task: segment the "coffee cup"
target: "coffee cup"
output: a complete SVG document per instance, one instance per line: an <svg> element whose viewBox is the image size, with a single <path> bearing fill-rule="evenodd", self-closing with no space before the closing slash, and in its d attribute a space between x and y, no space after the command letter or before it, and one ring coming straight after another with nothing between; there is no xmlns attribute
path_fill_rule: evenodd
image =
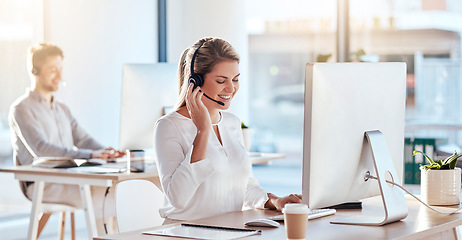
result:
<svg viewBox="0 0 462 240"><path fill-rule="evenodd" d="M286 229L286 233L287 239L292 240L306 239L306 231L307 227L308 217L310 211L307 205L305 204L294 203L290 203L285 205L282 211L284 215L284 224Z"/></svg>

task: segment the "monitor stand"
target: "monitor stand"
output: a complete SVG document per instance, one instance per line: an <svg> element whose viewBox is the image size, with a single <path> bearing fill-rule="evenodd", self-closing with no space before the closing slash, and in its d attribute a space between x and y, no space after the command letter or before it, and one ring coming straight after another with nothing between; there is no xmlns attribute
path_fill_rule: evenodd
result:
<svg viewBox="0 0 462 240"><path fill-rule="evenodd" d="M405 201L403 191L396 186L387 183L386 180L392 180L395 182L399 182L399 178L394 167L392 159L390 155L386 141L383 135L380 131L376 130L374 131L365 131L365 137L371 150L375 168L377 175L380 191L384 209L384 215L373 216L364 214L355 216L337 219L330 223L337 224L366 225L373 226L379 226L398 221L407 217L408 211L407 205Z"/></svg>

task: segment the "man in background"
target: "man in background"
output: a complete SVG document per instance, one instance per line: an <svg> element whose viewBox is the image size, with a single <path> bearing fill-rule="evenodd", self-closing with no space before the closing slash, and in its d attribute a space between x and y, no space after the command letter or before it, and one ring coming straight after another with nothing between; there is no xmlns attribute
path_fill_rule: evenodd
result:
<svg viewBox="0 0 462 240"><path fill-rule="evenodd" d="M63 60L64 56L62 50L57 46L46 43L41 43L30 47L28 55L28 67L31 79L31 88L26 90L25 94L16 100L10 107L9 118L14 155L15 165L31 165L35 157L66 157L87 159L92 158L114 158L122 156L120 152L108 147L103 146L89 135L80 127L67 106L56 99L52 94L58 90L62 78ZM44 189L43 202L67 204L78 208L82 207L80 192L77 185L46 183ZM33 194L33 181L23 183L26 196L31 198Z"/></svg>

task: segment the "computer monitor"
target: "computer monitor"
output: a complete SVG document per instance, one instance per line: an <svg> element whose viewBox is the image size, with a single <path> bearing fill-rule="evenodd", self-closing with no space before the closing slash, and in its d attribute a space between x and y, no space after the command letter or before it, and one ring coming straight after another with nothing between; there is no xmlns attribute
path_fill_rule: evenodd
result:
<svg viewBox="0 0 462 240"><path fill-rule="evenodd" d="M169 63L157 63L153 64L123 64L122 96L120 134L119 147L120 150L149 149L153 149L153 135L155 123L164 113L167 110L171 109L176 103L178 95L178 65Z"/></svg>
<svg viewBox="0 0 462 240"><path fill-rule="evenodd" d="M398 187L385 183L385 179L392 180L400 184L403 174L403 162L406 83L406 63L310 63L306 65L305 88L304 136L303 171L303 201L311 208L321 208L346 202L358 200L382 194L382 199L385 205L384 216L360 216L356 219L341 223L346 223L366 225L381 225L407 217L407 208L402 191ZM372 179L365 181L366 172L377 177L379 172L380 181ZM366 137L364 132L377 130L381 132L370 132Z"/></svg>

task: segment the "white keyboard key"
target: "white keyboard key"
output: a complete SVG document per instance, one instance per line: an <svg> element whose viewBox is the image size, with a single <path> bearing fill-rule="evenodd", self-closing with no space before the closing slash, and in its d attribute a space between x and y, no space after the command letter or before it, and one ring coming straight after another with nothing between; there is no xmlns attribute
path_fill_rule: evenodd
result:
<svg viewBox="0 0 462 240"><path fill-rule="evenodd" d="M308 219L310 220L326 216L335 214L337 210L333 209L313 209L311 210L310 211ZM284 216L283 214L282 215L278 215L271 217L266 218L272 220L277 221L284 221Z"/></svg>

